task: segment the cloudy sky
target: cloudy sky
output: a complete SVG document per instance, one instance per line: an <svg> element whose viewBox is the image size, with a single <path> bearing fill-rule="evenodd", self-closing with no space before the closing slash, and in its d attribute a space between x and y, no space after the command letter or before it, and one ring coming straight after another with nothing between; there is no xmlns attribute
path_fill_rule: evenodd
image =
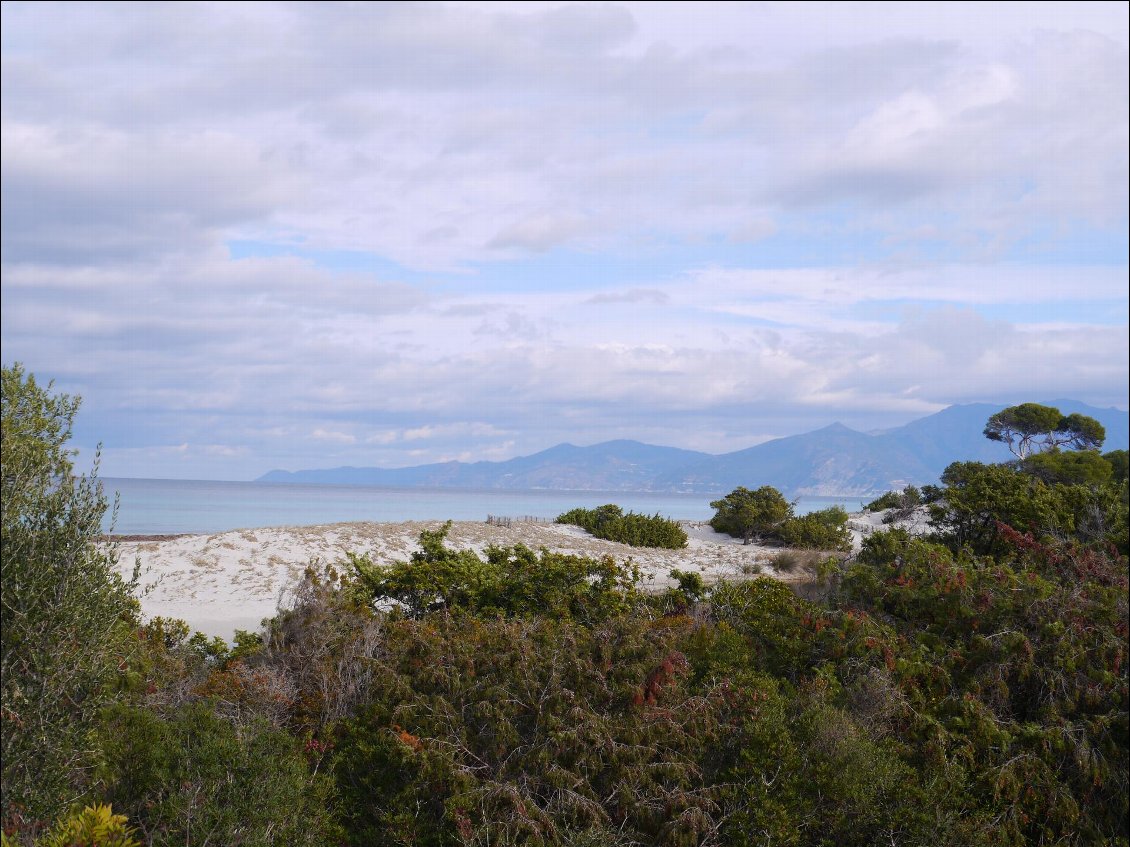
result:
<svg viewBox="0 0 1130 847"><path fill-rule="evenodd" d="M780 4L776 3L29 5L2 4L2 357L85 399L74 440L85 452L103 442L102 475L248 480L270 469L510 458L559 443L628 438L719 453L839 421L860 429L897 425L959 402L1069 398L1127 408L1128 9L1125 3Z"/></svg>

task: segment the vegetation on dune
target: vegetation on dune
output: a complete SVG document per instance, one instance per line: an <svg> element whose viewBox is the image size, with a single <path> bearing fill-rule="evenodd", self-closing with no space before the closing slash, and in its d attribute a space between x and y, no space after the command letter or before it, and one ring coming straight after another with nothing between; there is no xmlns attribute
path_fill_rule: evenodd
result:
<svg viewBox="0 0 1130 847"><path fill-rule="evenodd" d="M640 573L630 564L619 564L611 557L595 559L541 550L537 553L522 545L511 547L488 546L482 559L472 550L453 551L443 544L451 525L449 521L441 530L421 532L421 550L413 554L410 560L383 567L375 565L368 556L349 556L354 575L353 589L375 604L384 605L393 602L410 617L421 618L432 612L460 610L480 615L521 616L539 615L592 622L620 613L635 594Z"/></svg>
<svg viewBox="0 0 1130 847"><path fill-rule="evenodd" d="M275 618L229 645L166 619L139 624L127 590L93 546L97 524L76 519L89 483L69 477L61 452L73 407L13 369L4 382L4 840L7 844L444 845L848 845L1128 845L1128 738L1126 484L1119 474L1047 477L1029 467L956 463L928 499L935 535L918 539L897 528L874 533L857 556L830 560L820 603L803 599L779 581L763 578L708 586L695 574L673 571L678 587L658 596L642 593L631 565L514 547L459 552L446 546L446 529L424 533L411 560L382 566L363 556L308 572ZM843 525L839 512L796 518L789 510L756 512L761 540L828 542ZM16 475L20 456L41 457L39 476ZM32 685L64 694L59 703L28 700ZM70 622L61 629L23 624L57 615Z"/></svg>
<svg viewBox="0 0 1130 847"><path fill-rule="evenodd" d="M836 506L812 512L798 517L793 513L793 505L777 489L770 486L763 486L755 490L740 487L709 505L717 511L709 523L715 530L742 539L747 544L754 542L783 545L804 549L844 551L851 549L851 537L847 527L848 514L842 507Z"/></svg>
<svg viewBox="0 0 1130 847"><path fill-rule="evenodd" d="M687 546L688 537L678 522L657 515L649 516L629 512L625 514L618 505L608 504L593 509L575 508L556 517L556 523L577 525L598 538L624 543L631 546L670 549L681 549Z"/></svg>

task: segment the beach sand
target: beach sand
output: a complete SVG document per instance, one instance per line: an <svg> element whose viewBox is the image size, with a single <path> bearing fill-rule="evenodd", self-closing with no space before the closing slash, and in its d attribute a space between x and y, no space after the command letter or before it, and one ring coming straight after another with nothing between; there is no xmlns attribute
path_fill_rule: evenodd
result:
<svg viewBox="0 0 1130 847"><path fill-rule="evenodd" d="M204 633L230 638L235 628L257 630L262 619L271 617L308 565L346 562L346 553L369 554L378 565L407 560L418 545L420 531L442 527L442 521L416 521L397 523L356 522L309 526L290 526L234 530L215 534L118 540L119 567L128 578L136 561L141 567L140 589L142 612L148 617L180 618ZM508 527L476 522L455 522L446 541L452 549L473 549L481 553L487 545L519 545L593 557L612 556L619 561L631 559L639 566L644 590L659 590L673 583L668 574L674 568L701 573L707 582L723 579L748 578L759 573L787 580L799 577L774 571L772 562L781 549L741 543L701 522L682 522L690 541L683 551L639 548L597 539L575 526L545 523L514 523ZM882 525L880 515L853 515L850 526L858 546L860 539Z"/></svg>

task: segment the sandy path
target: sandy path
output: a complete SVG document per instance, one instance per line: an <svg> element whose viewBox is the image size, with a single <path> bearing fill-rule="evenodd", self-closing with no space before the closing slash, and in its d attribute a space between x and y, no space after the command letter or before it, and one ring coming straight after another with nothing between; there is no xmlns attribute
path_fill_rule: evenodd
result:
<svg viewBox="0 0 1130 847"><path fill-rule="evenodd" d="M419 532L440 527L441 521L380 523L364 522L236 530L210 535L189 535L157 540L131 540L118 543L121 570L128 575L136 558L141 563L142 610L148 616L180 617L205 633L229 637L234 628L256 629L261 619L272 616L284 591L300 577L305 567L312 562L327 564L344 561L348 552L369 553L375 562L384 564L407 559L418 546ZM621 561L630 558L640 567L645 588L660 588L671 583L668 574L672 568L700 572L709 581L758 573L776 575L770 562L777 551L750 544L717 533L704 523L684 522L689 538L688 548L678 551L643 549L593 538L577 527L553 524L516 523L507 528L476 522L456 522L447 537L450 548L482 550L489 545L521 545L595 557L610 555Z"/></svg>

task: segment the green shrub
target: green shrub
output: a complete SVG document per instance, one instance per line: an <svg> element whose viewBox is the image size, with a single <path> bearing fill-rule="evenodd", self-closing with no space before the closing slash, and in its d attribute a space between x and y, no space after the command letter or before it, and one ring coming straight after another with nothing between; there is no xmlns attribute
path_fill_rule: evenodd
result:
<svg viewBox="0 0 1130 847"><path fill-rule="evenodd" d="M881 495L864 506L864 510L870 512L876 512L898 507L901 502L903 492L891 490Z"/></svg>
<svg viewBox="0 0 1130 847"><path fill-rule="evenodd" d="M1130 455L1126 449L1121 449L1108 452L1103 454L1103 458L1110 464L1112 472L1110 480L1116 484L1126 482L1128 478L1128 467L1130 467Z"/></svg>
<svg viewBox="0 0 1130 847"><path fill-rule="evenodd" d="M118 575L115 553L97 545L107 501L94 477L75 476L67 443L79 401L42 387L18 366L3 369L0 456L2 527L2 628L0 632L2 809L5 822L14 816L32 820L54 820L85 793L88 773L97 758L88 738L102 707L113 698L120 667L128 652L138 608L129 584Z"/></svg>
<svg viewBox="0 0 1130 847"><path fill-rule="evenodd" d="M624 612L636 598L639 572L631 563L619 564L611 557L596 559L547 551L535 552L522 545L511 547L487 547L485 560L470 550L454 551L444 545L450 522L439 530L420 533L421 550L412 555L411 560L382 567L374 564L368 556L349 556L355 577L355 588L374 604L396 603L411 617L421 618L431 612L460 609L477 615L546 616L593 622Z"/></svg>
<svg viewBox="0 0 1130 847"><path fill-rule="evenodd" d="M100 734L105 757L101 775L108 798L145 832L148 843L155 846L212 843L238 847L267 847L271 845L321 845L332 842L339 832L332 821L330 782L323 776L312 773L299 741L257 719L239 727L218 716L209 702L199 702L161 714L148 709L118 705L109 711Z"/></svg>
<svg viewBox="0 0 1130 847"><path fill-rule="evenodd" d="M790 547L831 551L849 551L852 545L852 536L847 527L848 514L841 506L834 506L827 509L811 512L802 516L788 519L780 526L779 535L782 542Z"/></svg>
<svg viewBox="0 0 1130 847"><path fill-rule="evenodd" d="M669 572L670 578L676 581L676 587L669 588L661 598L660 608L669 609L676 609L689 607L704 600L709 592L705 581L699 572L674 569Z"/></svg>
<svg viewBox="0 0 1130 847"><path fill-rule="evenodd" d="M1128 758L1126 735L1127 670L1125 661L1126 561L1111 552L1068 541L1043 541L1005 526L998 531L999 553L993 558L948 549L898 532L871 535L857 563L846 570L838 601L856 617L869 610L889 622L899 635L899 645L869 641L899 679L903 694L918 713L905 740L935 752L934 763L964 759L968 773L947 770L944 780L960 786L953 798L966 808L963 816L990 843L1117 843L1126 837ZM989 782L991 793L978 788Z"/></svg>
<svg viewBox="0 0 1130 847"><path fill-rule="evenodd" d="M740 486L721 499L710 503L716 512L709 522L715 531L740 538L747 544L753 541L775 540L782 524L793 516L793 505L776 489L771 486L763 486L753 491Z"/></svg>
<svg viewBox="0 0 1130 847"><path fill-rule="evenodd" d="M98 804L92 807L86 807L80 812L74 813L59 821L48 834L40 838L36 843L36 847L141 847L140 843L133 837L135 831L127 826L127 817L123 815L114 815L111 806Z"/></svg>
<svg viewBox="0 0 1130 847"><path fill-rule="evenodd" d="M1125 554L1127 516L1125 483L1085 484L1050 483L1017 467L958 461L947 467L942 477L946 487L938 501L930 506L930 520L942 538L955 550L967 546L981 554L995 555L1008 551L1009 545L1001 541L1002 526L1048 538L1073 539L1087 543L1112 543Z"/></svg>
<svg viewBox="0 0 1130 847"><path fill-rule="evenodd" d="M914 486L908 486L900 491L889 491L864 506L865 511L875 512L893 508L901 510L912 509L924 503L926 499L922 491Z"/></svg>
<svg viewBox="0 0 1130 847"><path fill-rule="evenodd" d="M555 522L579 526L596 537L638 547L681 549L687 546L688 537L678 522L656 515L648 516L629 512L625 514L620 507L612 503L593 509L576 508L558 516Z"/></svg>
<svg viewBox="0 0 1130 847"><path fill-rule="evenodd" d="M341 725L332 761L353 844L428 845L467 844L639 844L660 845L701 844L721 822L723 812L703 781L702 759L718 738L722 692L697 694L689 690L687 660L675 645L679 630L658 628L643 618L624 616L591 628L564 619L479 619L457 614L391 622L369 706Z"/></svg>

